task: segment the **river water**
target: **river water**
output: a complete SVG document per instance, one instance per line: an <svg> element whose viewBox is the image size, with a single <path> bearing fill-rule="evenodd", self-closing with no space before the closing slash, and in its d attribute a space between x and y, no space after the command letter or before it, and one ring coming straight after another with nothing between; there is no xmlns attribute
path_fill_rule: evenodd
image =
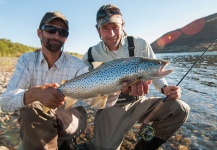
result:
<svg viewBox="0 0 217 150"><path fill-rule="evenodd" d="M186 123L182 127L182 131L184 135L190 139L192 143L190 147L193 150L217 150L217 88L217 52L207 52L193 68L179 85L182 90L182 100L186 102L191 108L190 115ZM165 68L172 68L175 70L171 74L166 77L167 82L171 85L176 85L181 79L188 71L199 58L203 52L196 52L192 53L170 53L156 54L157 58L168 60L172 63ZM149 90L151 91L149 95L153 94L156 96L155 90Z"/></svg>

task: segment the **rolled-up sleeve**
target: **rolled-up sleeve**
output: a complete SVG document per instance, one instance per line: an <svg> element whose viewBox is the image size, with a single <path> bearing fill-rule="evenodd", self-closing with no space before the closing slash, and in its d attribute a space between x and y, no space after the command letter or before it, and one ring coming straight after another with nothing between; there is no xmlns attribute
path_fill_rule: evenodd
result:
<svg viewBox="0 0 217 150"><path fill-rule="evenodd" d="M2 108L6 109L8 109L3 111L14 111L22 108L25 106L23 102L23 99L25 91L28 89L30 82L30 74L28 70L26 65L25 60L22 56L18 60L16 67L16 69L12 77L7 86L7 90L2 94L3 104L5 107Z"/></svg>

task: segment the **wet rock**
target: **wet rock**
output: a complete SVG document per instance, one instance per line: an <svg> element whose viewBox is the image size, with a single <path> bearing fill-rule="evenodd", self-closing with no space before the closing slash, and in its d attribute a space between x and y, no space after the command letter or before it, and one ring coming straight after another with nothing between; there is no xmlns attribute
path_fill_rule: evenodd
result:
<svg viewBox="0 0 217 150"><path fill-rule="evenodd" d="M10 150L8 148L4 146L0 146L0 150Z"/></svg>
<svg viewBox="0 0 217 150"><path fill-rule="evenodd" d="M0 121L0 123L3 124L4 124L4 120L1 116Z"/></svg>
<svg viewBox="0 0 217 150"><path fill-rule="evenodd" d="M199 131L198 130L194 130L191 132L195 133L199 133Z"/></svg>
<svg viewBox="0 0 217 150"><path fill-rule="evenodd" d="M125 138L125 139L131 142L134 142L134 144L137 140L135 134L135 133L129 131L126 135Z"/></svg>
<svg viewBox="0 0 217 150"><path fill-rule="evenodd" d="M182 139L181 139L180 143L183 145L187 146L188 148L191 144L191 140L188 138L184 138Z"/></svg>
<svg viewBox="0 0 217 150"><path fill-rule="evenodd" d="M126 140L124 140L121 146L121 150L130 150L134 149L135 145L130 142Z"/></svg>
<svg viewBox="0 0 217 150"><path fill-rule="evenodd" d="M189 148L183 145L179 145L178 148L178 150L189 150Z"/></svg>
<svg viewBox="0 0 217 150"><path fill-rule="evenodd" d="M182 139L182 135L176 135L175 137L175 141L178 141L176 142L180 141L181 137Z"/></svg>

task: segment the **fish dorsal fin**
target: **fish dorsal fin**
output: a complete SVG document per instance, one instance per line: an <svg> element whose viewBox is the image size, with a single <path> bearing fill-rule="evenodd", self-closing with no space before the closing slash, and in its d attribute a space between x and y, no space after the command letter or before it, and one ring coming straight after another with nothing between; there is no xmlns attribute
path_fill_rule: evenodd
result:
<svg viewBox="0 0 217 150"><path fill-rule="evenodd" d="M102 65L104 63L102 62L92 62L93 68L95 69Z"/></svg>

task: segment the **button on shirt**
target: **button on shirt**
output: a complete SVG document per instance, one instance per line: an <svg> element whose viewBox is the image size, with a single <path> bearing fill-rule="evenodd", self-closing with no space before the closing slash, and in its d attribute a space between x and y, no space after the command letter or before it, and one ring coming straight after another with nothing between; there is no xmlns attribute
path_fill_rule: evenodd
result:
<svg viewBox="0 0 217 150"><path fill-rule="evenodd" d="M125 58L129 57L128 43L127 38L126 36L123 36L120 44L118 50L115 51L115 53L109 50L109 48L105 45L103 41L99 42L97 45L93 46L91 51L92 55L94 61L101 62L105 62L121 58ZM155 59L156 57L151 47L144 39L136 37L133 38L135 48L134 51L134 56L141 57L146 57L153 58ZM161 79L153 80L152 82L155 87L155 89L161 92L161 88L166 85L168 85L165 79L163 78ZM88 55L86 52L82 59L86 65L88 65L90 71L92 68L92 67L88 61Z"/></svg>
<svg viewBox="0 0 217 150"><path fill-rule="evenodd" d="M30 88L36 86L41 86L45 84L53 83L57 83L60 85L62 80L69 80L84 73L88 71L88 67L79 59L75 57L63 52L60 57L50 69L49 70L47 62L45 59L40 49L37 51L23 54L18 60L17 62L16 69L7 87L7 89L2 95L3 98L8 100L8 104L6 105L10 106L10 111L12 111L20 109L24 107L23 98L25 91Z"/></svg>

